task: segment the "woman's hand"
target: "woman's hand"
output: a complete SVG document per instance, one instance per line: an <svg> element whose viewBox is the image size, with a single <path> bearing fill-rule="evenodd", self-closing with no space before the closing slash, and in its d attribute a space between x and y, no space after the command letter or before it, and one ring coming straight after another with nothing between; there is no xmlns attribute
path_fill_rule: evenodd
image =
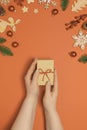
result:
<svg viewBox="0 0 87 130"><path fill-rule="evenodd" d="M57 74L55 70L55 76L53 89L51 89L51 86L49 81L46 85L46 87L45 94L43 99L43 103L45 112L46 126L46 130L63 130L63 127L58 113L56 107L57 98L58 94L58 87Z"/></svg>
<svg viewBox="0 0 87 130"><path fill-rule="evenodd" d="M39 87L37 81L39 73L39 71L34 69L36 68L36 66L37 60L35 59L29 69L25 77L25 82L26 86L27 96L31 96L36 98L37 96L38 98L39 92ZM33 73L33 77L32 75Z"/></svg>
<svg viewBox="0 0 87 130"><path fill-rule="evenodd" d="M55 80L54 78L54 85L52 90L51 87L50 82L47 82L46 87L45 94L43 99L43 103L45 110L49 112L52 111L56 110L56 105L58 93L58 85L57 74L55 70L55 77L54 75Z"/></svg>
<svg viewBox="0 0 87 130"><path fill-rule="evenodd" d="M27 95L22 105L18 115L11 129L12 130L31 130L33 129L33 125L35 117L37 103L38 99L37 101L38 98L37 98L39 94L39 87L37 83L38 74L38 70L35 71L36 64L37 60L35 60L32 64L25 77L26 88L27 94ZM33 74L33 78L32 75L32 73ZM32 80L31 78L32 77Z"/></svg>

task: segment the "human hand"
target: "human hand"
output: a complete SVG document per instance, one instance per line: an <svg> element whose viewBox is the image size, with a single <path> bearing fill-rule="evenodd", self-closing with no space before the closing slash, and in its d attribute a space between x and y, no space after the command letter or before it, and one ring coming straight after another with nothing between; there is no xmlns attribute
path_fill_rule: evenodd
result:
<svg viewBox="0 0 87 130"><path fill-rule="evenodd" d="M27 91L27 96L31 96L37 98L39 94L39 87L37 82L37 78L38 78L39 72L38 70L35 70L36 67L37 60L34 60L32 64L30 67L25 77L26 91ZM32 77L32 74L33 74L33 77ZM33 78L31 79L31 77ZM35 72L34 72L35 71ZM33 73L34 73L34 74Z"/></svg>
<svg viewBox="0 0 87 130"><path fill-rule="evenodd" d="M52 90L51 91L51 86L49 80L46 85L45 94L43 98L43 104L46 111L51 111L56 110L56 105L58 93L58 85L57 74L55 70L55 76L53 77L55 77L54 81L54 85Z"/></svg>

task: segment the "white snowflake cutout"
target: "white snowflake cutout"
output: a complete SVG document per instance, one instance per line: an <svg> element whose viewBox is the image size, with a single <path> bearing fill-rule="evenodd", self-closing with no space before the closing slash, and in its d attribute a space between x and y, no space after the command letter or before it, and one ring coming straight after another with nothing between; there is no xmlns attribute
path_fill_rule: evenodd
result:
<svg viewBox="0 0 87 130"><path fill-rule="evenodd" d="M79 47L83 50L84 50L87 43L87 34L83 34L82 30L81 32L80 30L78 35L75 35L71 37L75 40L74 47L80 46Z"/></svg>
<svg viewBox="0 0 87 130"><path fill-rule="evenodd" d="M51 3L53 6L57 6L57 3L55 1L51 1Z"/></svg>
<svg viewBox="0 0 87 130"><path fill-rule="evenodd" d="M39 0L39 4L44 4L44 8L47 9L51 6L49 5L56 6L57 4L55 1L51 0Z"/></svg>
<svg viewBox="0 0 87 130"><path fill-rule="evenodd" d="M39 0L39 3L50 3L52 1L50 0Z"/></svg>
<svg viewBox="0 0 87 130"><path fill-rule="evenodd" d="M5 5L9 3L11 0L0 0L0 3Z"/></svg>
<svg viewBox="0 0 87 130"><path fill-rule="evenodd" d="M36 2L33 0L27 0L27 2L28 4Z"/></svg>

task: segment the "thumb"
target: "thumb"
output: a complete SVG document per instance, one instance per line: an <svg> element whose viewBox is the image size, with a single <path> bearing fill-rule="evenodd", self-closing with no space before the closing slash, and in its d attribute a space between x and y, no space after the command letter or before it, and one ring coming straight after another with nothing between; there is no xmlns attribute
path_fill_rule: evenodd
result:
<svg viewBox="0 0 87 130"><path fill-rule="evenodd" d="M46 84L45 94L50 94L51 90L51 85L49 80Z"/></svg>

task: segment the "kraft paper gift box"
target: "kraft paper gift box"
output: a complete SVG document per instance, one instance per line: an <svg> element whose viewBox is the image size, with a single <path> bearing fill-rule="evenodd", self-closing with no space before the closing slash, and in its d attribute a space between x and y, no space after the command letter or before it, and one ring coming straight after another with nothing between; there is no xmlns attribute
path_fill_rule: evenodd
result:
<svg viewBox="0 0 87 130"><path fill-rule="evenodd" d="M37 68L39 71L38 81L38 85L46 85L46 82L49 81L50 81L51 85L55 84L54 83L54 60L38 60L37 63Z"/></svg>

